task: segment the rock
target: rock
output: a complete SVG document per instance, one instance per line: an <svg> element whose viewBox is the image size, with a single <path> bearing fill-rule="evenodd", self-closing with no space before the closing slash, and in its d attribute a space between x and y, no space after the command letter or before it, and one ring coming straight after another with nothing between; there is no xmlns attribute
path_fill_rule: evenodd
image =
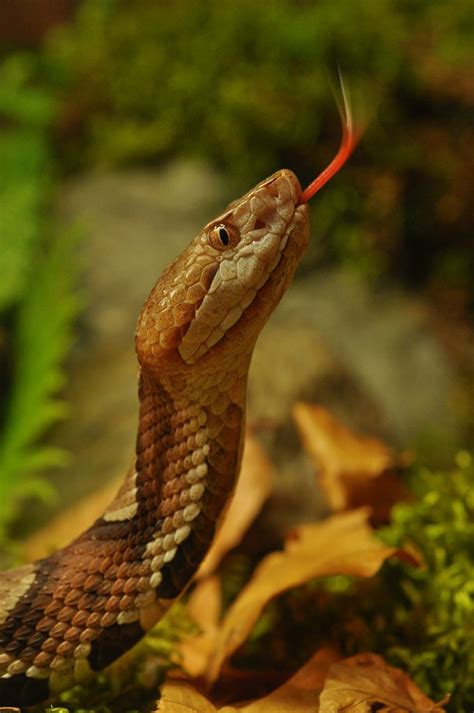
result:
<svg viewBox="0 0 474 713"><path fill-rule="evenodd" d="M447 442L455 436L459 423L453 400L457 382L457 376L436 336L429 329L428 310L421 300L406 295L391 287L374 290L350 272L334 271L316 273L298 282L281 306L281 318L289 323L295 323L303 319L305 324L316 331L333 356L349 369L355 383L369 401L376 405L380 420L378 432L401 445L411 445L425 433L444 438ZM349 424L357 429L363 421L363 413L356 409Z"/></svg>
<svg viewBox="0 0 474 713"><path fill-rule="evenodd" d="M225 202L218 178L213 172L195 164L175 163L159 172L136 171L125 173L87 174L66 186L61 197L59 210L62 221L81 225L87 234L83 244L84 277L86 294L89 306L85 316L85 325L90 340L129 343L134 330L140 308L159 275L197 232Z"/></svg>

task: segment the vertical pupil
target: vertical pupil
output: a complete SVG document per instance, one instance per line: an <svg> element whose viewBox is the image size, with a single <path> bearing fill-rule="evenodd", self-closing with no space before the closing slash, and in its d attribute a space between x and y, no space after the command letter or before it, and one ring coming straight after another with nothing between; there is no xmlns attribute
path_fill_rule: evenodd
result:
<svg viewBox="0 0 474 713"><path fill-rule="evenodd" d="M220 227L218 230L219 237L223 245L227 246L229 243L229 236L227 231L224 227Z"/></svg>

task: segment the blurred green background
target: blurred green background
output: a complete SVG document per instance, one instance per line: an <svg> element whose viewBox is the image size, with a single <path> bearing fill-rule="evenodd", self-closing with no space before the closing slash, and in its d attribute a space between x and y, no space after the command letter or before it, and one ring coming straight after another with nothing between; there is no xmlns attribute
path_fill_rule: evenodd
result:
<svg viewBox="0 0 474 713"><path fill-rule="evenodd" d="M447 3L415 0L325 0L219 1L178 0L174 3L138 0L27 0L2 3L0 94L0 374L2 389L0 412L1 527L15 519L17 505L26 493L51 497L50 487L38 475L67 462L67 450L58 446L54 424L67 412L63 390L71 344L76 353L87 346L87 321L80 307L94 314L94 293L82 275L87 228L77 226L76 213L61 220L64 188L77 180L94 187L97 175L130 176L132 194L151 177L183 158L214 173L214 192L206 209L230 199L282 165L294 169L304 185L332 158L340 139L340 123L326 75L340 65L353 93L356 112L369 125L353 158L312 204L313 239L300 274L317 281L319 275L350 274L371 296L359 317L362 326L389 290L415 299L415 309L422 305L424 323L454 378L455 432L444 439L437 434L384 428L404 445L423 444L427 452L449 460L455 447L468 446L472 438L472 345L470 329L473 303L472 196L472 127L469 120L474 98L472 63L472 4L467 0ZM173 184L173 211L185 213L200 178ZM438 389L428 368L425 383L406 384L407 392ZM325 329L344 335L346 328L337 316ZM353 299L344 285L332 295L335 302ZM411 310L405 299L399 310Z"/></svg>

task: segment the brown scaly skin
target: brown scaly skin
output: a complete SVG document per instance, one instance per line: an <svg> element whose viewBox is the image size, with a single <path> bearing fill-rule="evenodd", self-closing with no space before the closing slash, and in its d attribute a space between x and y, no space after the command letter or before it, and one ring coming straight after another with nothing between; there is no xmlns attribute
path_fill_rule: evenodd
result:
<svg viewBox="0 0 474 713"><path fill-rule="evenodd" d="M300 204L301 188L295 175L282 169L231 205L203 229L188 247L162 275L143 307L136 333L136 347L140 370L139 398L140 404L135 463L116 497L102 517L70 545L47 558L0 575L0 705L23 706L40 701L109 664L141 638L186 587L210 545L221 514L234 488L241 457L248 368L256 338L289 284L308 239L309 225L307 204Z"/></svg>

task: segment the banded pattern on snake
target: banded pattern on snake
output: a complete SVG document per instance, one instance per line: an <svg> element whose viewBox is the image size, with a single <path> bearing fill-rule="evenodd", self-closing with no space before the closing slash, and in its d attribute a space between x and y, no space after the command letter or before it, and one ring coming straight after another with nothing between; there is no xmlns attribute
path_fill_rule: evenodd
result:
<svg viewBox="0 0 474 713"><path fill-rule="evenodd" d="M302 193L297 177L285 168L263 181L203 228L185 251L164 271L145 303L136 329L136 349L139 365L139 413L135 460L120 490L101 518L68 546L46 558L0 575L0 705L24 706L41 701L111 663L145 634L185 589L209 547L235 485L241 457L248 371L253 348L261 329L289 285L308 240L309 212L306 200L335 173L350 154L354 141L349 115L340 151L317 185L312 184Z"/></svg>

